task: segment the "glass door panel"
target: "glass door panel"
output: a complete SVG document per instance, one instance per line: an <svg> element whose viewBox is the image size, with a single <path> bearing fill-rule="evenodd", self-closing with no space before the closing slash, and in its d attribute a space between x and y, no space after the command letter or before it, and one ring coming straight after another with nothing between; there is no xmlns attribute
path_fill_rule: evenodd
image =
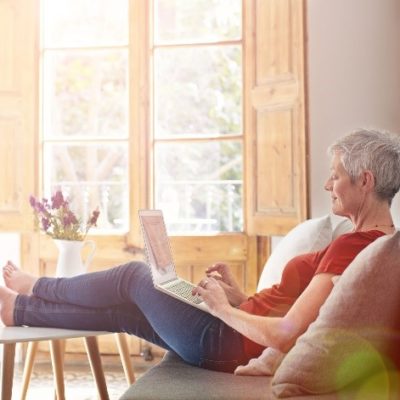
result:
<svg viewBox="0 0 400 400"><path fill-rule="evenodd" d="M153 92L153 137L154 205L164 211L169 232L175 235L214 234L218 232L243 232L243 83L242 0L198 0L191 2L180 0L154 0L154 41L152 50Z"/></svg>

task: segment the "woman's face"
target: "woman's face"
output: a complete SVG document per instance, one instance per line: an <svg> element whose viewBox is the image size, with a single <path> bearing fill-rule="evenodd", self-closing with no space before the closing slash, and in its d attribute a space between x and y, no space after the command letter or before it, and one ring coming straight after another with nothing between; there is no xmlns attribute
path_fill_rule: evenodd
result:
<svg viewBox="0 0 400 400"><path fill-rule="evenodd" d="M356 180L356 182L352 182L341 161L339 155L336 154L332 159L331 174L325 185L325 189L330 192L332 203L332 212L337 215L348 217L355 215L359 209L363 197L360 190L360 186Z"/></svg>

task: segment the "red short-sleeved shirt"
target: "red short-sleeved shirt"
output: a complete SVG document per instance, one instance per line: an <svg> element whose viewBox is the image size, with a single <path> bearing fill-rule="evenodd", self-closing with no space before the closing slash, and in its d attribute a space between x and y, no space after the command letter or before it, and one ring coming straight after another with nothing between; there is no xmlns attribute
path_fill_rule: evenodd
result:
<svg viewBox="0 0 400 400"><path fill-rule="evenodd" d="M282 275L281 282L250 297L240 305L240 309L254 315L267 316L284 316L311 281L314 275L321 273L331 273L337 275L341 275L358 253L375 240L384 234L383 232L376 230L365 232L357 232L345 234L340 236L324 249L318 252L305 254L295 257L290 261L286 265ZM245 352L250 357L257 357L266 348L254 342L243 336Z"/></svg>

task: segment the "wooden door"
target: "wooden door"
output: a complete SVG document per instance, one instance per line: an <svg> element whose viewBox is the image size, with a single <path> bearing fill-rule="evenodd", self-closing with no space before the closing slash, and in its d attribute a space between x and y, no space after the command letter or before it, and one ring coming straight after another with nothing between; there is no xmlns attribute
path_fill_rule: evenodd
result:
<svg viewBox="0 0 400 400"><path fill-rule="evenodd" d="M37 165L36 161L37 147L37 111L38 31L37 18L38 12L38 2L34 0L0 0L0 61L0 158L2 166L0 170L0 230L5 231L32 231L33 225L28 199L30 194L34 192L36 187Z"/></svg>
<svg viewBox="0 0 400 400"><path fill-rule="evenodd" d="M255 0L248 3L246 19L247 54L246 59L248 90L246 98L247 138L246 152L247 160L247 204L246 209L247 233L255 235L282 235L307 217L307 190L306 169L307 159L306 136L305 83L304 2L300 0Z"/></svg>

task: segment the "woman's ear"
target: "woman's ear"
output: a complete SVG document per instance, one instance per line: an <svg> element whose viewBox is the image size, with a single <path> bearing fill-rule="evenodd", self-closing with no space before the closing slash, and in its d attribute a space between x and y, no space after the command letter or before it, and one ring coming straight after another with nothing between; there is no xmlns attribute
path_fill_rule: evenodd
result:
<svg viewBox="0 0 400 400"><path fill-rule="evenodd" d="M373 190L375 186L375 178L371 170L366 170L362 172L361 177L361 182L363 187L370 190Z"/></svg>

